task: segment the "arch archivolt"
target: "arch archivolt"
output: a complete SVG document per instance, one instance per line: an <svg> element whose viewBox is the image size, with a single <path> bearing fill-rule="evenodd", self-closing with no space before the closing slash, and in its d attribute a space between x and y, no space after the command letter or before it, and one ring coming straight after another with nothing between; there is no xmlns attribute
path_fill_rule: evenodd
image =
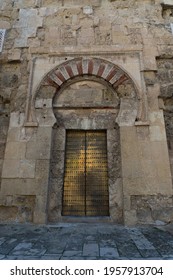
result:
<svg viewBox="0 0 173 280"><path fill-rule="evenodd" d="M85 80L99 80L99 82L104 84L108 86L112 91L116 92L118 96L121 101L120 110L120 114L118 119L121 123L122 116L126 115L126 119L129 119L128 115L133 109L133 118L134 120L130 123L137 121L146 121L147 117L147 111L146 100L144 95L130 76L128 72L127 74L123 69L116 65L108 61L104 60L100 58L77 58L65 62L59 65L46 74L39 86L33 95L30 99L28 109L26 123L36 123L35 105L35 101L42 98L40 91L45 87L50 87L52 92L53 92L52 97L60 92L69 85L69 84L82 79ZM123 120L123 126L126 120Z"/></svg>

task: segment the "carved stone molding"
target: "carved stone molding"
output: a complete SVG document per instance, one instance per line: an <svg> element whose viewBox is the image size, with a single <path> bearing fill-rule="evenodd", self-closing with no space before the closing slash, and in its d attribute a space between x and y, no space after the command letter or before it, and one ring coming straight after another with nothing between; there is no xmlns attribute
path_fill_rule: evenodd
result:
<svg viewBox="0 0 173 280"><path fill-rule="evenodd" d="M116 91L121 85L131 84L134 89L137 100L137 113L136 120L142 121L146 121L146 102L143 100L141 91L138 88L130 76L125 71L115 64L103 59L99 58L85 58L79 57L74 59L66 61L56 67L47 74L43 79L35 93L34 96L31 96L31 90L29 93L28 103L26 113L26 117L25 126L36 126L35 107L35 100L40 88L44 86L50 86L55 88L55 92L59 91L67 82L71 81L75 78L79 77L88 78L96 77L100 79L109 85L112 89ZM32 83L32 73L30 81Z"/></svg>

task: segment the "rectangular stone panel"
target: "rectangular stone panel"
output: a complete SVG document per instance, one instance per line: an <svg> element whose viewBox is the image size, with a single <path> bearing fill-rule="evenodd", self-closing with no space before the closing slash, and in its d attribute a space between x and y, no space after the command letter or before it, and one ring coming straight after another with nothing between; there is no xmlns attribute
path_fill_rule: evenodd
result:
<svg viewBox="0 0 173 280"><path fill-rule="evenodd" d="M24 142L7 142L6 148L5 151L5 158L8 159L23 159L25 157L26 147L26 143Z"/></svg>
<svg viewBox="0 0 173 280"><path fill-rule="evenodd" d="M50 149L51 145L50 142L48 143L41 141L36 145L36 143L32 141L27 143L26 156L27 159L50 159Z"/></svg>
<svg viewBox="0 0 173 280"><path fill-rule="evenodd" d="M16 178L12 179L8 178L10 179L2 179L1 188L1 193L4 195L13 195L17 194L24 195L39 195L43 190L43 186L40 181L33 179Z"/></svg>

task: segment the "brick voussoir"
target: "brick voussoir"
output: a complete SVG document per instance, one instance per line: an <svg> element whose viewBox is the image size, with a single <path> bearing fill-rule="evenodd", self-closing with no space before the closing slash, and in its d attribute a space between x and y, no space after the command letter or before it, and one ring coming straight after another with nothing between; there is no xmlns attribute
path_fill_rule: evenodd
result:
<svg viewBox="0 0 173 280"><path fill-rule="evenodd" d="M63 74L60 70L59 70L55 72L56 76L63 82L67 81L66 80L66 79Z"/></svg>
<svg viewBox="0 0 173 280"><path fill-rule="evenodd" d="M98 70L97 75L97 76L101 77L104 71L106 66L105 63L103 63L105 64L101 63Z"/></svg>
<svg viewBox="0 0 173 280"><path fill-rule="evenodd" d="M109 82L116 74L118 70L117 68L113 67L113 69L111 69L109 73L105 79L105 80Z"/></svg>
<svg viewBox="0 0 173 280"><path fill-rule="evenodd" d="M129 79L124 73L113 85L114 90L116 88L124 82Z"/></svg>

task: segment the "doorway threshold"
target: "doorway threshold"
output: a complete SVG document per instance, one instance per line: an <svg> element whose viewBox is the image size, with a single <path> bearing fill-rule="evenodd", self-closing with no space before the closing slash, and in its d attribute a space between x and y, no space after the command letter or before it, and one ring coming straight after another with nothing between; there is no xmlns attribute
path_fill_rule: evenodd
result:
<svg viewBox="0 0 173 280"><path fill-rule="evenodd" d="M65 217L60 217L62 218L58 221L53 223L51 222L47 224L52 225L57 225L59 223L67 224L70 223L87 223L85 224L89 223L93 224L98 223L116 223L110 218L112 217L77 217L67 216Z"/></svg>

